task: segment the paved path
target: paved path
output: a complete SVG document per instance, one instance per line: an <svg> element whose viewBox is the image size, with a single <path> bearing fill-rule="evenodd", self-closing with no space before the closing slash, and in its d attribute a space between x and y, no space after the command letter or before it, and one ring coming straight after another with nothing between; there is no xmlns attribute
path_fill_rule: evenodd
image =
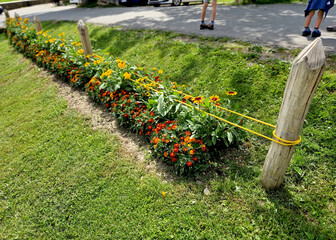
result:
<svg viewBox="0 0 336 240"><path fill-rule="evenodd" d="M44 4L35 6L18 9L9 12L12 17L15 11L22 16L32 19L36 15L42 20L77 20L81 19L87 22L113 26L122 26L128 28L132 28L169 30L179 32L206 36L225 37L229 37L254 43L286 47L290 48L299 47L303 48L310 43L313 39L309 37L302 37L301 32L305 19L303 15L305 4L285 4L263 5L229 6L218 5L217 14L214 31L206 30L199 30L200 15L202 5L195 5L175 7L163 7L155 8L150 6L142 7L112 8L93 8L89 9L81 8L77 8L73 5L61 7L56 7L51 4ZM327 51L332 52L336 52L336 32L328 32L324 29L329 25L336 25L336 6L330 10L328 16L320 27L322 34L323 43ZM5 17L3 13L0 17L0 26L4 24ZM208 8L207 17L210 16L211 7ZM315 17L312 22L315 23Z"/></svg>

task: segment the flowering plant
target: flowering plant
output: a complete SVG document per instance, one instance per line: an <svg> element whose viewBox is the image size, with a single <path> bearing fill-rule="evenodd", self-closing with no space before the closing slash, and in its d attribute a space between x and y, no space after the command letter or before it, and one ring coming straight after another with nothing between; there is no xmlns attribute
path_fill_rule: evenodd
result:
<svg viewBox="0 0 336 240"><path fill-rule="evenodd" d="M93 100L104 105L111 114L116 117L121 125L145 137L150 143L154 157L174 166L177 174L190 174L204 170L212 164L215 150L239 144L243 134L239 129L228 124L228 121L237 124L242 124L242 119L224 110L224 102L227 109L231 104L229 98L221 102L219 96L215 95L208 97L188 95L185 85L181 86L174 82L170 82L163 74L163 70L152 69L148 70L118 58L108 55L100 56L96 54L85 56L80 43L64 38L63 33L54 38L46 32L36 32L28 19L22 20L9 19L6 23L8 36L11 42L16 49L34 60L38 65L42 66L55 74L60 78L70 83L75 87L86 91ZM228 97L235 96L237 92L229 92Z"/></svg>

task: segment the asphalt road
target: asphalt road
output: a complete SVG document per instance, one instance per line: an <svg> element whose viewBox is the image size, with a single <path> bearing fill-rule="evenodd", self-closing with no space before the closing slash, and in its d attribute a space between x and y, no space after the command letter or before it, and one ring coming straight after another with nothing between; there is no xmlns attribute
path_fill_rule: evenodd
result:
<svg viewBox="0 0 336 240"><path fill-rule="evenodd" d="M42 20L77 20L81 19L86 22L114 26L121 26L125 28L140 29L151 29L168 30L172 31L206 36L227 37L264 45L278 46L289 48L304 47L314 40L310 37L302 37L301 34L305 20L303 12L305 7L305 4L284 4L262 5L230 6L219 5L217 8L217 14L215 24L215 30L199 30L201 9L202 5L196 5L173 7L164 6L156 8L150 6L142 7L108 8L78 8L74 5L57 7L52 4L43 4L24 8L16 9L9 12L12 17L15 11L23 17L27 17L31 19L36 15ZM336 6L330 10L328 17L322 23L320 28L322 35L323 44L327 52L336 52L336 32L326 32L326 26L331 25L336 25ZM5 17L3 13L0 17L0 26L4 25ZM206 21L209 20L211 7L208 8ZM314 16L312 23L313 25L316 19Z"/></svg>

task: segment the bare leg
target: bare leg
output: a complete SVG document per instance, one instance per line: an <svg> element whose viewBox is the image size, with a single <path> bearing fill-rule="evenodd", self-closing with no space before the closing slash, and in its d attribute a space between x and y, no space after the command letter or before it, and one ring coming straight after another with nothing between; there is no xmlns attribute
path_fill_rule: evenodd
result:
<svg viewBox="0 0 336 240"><path fill-rule="evenodd" d="M215 20L216 12L217 0L213 0L212 5L212 12L211 21L214 21Z"/></svg>
<svg viewBox="0 0 336 240"><path fill-rule="evenodd" d="M204 2L203 5L201 16L201 21L204 21L207 7L208 7L208 2Z"/></svg>
<svg viewBox="0 0 336 240"><path fill-rule="evenodd" d="M315 23L315 28L319 28L321 23L323 19L324 11L320 10L319 9L317 16L316 25Z"/></svg>
<svg viewBox="0 0 336 240"><path fill-rule="evenodd" d="M313 16L314 16L315 12L315 10L312 10L312 12L311 10L306 18L305 25L306 28L309 27L310 24Z"/></svg>

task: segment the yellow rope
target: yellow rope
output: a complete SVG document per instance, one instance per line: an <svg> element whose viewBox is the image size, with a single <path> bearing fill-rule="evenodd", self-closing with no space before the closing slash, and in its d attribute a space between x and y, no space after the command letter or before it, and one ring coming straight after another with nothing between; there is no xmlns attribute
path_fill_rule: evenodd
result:
<svg viewBox="0 0 336 240"><path fill-rule="evenodd" d="M217 106L218 108L234 114L251 120L268 126L271 127L276 128L276 126L265 122L248 116L244 115L234 111L228 109L220 106ZM187 96L191 98L194 98L194 96L186 94L181 91L180 91L173 89L171 90L174 91L185 96ZM145 79L147 80L154 83L158 85L159 84L154 81L149 79Z"/></svg>
<svg viewBox="0 0 336 240"><path fill-rule="evenodd" d="M236 124L217 116L195 107L182 101L175 99L173 99L173 100L191 108L197 109L196 110L204 113L217 119L244 130L269 140L285 146L292 146L296 145L301 142L301 137L300 135L298 140L292 141L286 140L279 137L275 135L275 130L273 131L273 135L276 139L280 140L278 141L276 140L259 133ZM224 108L221 108L227 110L235 114L255 121L275 128L276 126L267 123L241 114ZM145 84L140 83L135 80L131 79L128 79L134 82L143 86L145 86ZM157 90L150 87L146 87L144 88L150 89L156 92L161 93L163 93ZM173 89L172 90L185 95L186 96L188 96L193 97L190 95L184 94L184 93ZM148 80L151 81L153 80Z"/></svg>
<svg viewBox="0 0 336 240"><path fill-rule="evenodd" d="M291 146L299 144L301 141L301 136L298 137L300 138L294 141L285 140L279 137L275 134L275 130L274 129L273 134L274 137L282 142L283 142L282 145L289 146Z"/></svg>

